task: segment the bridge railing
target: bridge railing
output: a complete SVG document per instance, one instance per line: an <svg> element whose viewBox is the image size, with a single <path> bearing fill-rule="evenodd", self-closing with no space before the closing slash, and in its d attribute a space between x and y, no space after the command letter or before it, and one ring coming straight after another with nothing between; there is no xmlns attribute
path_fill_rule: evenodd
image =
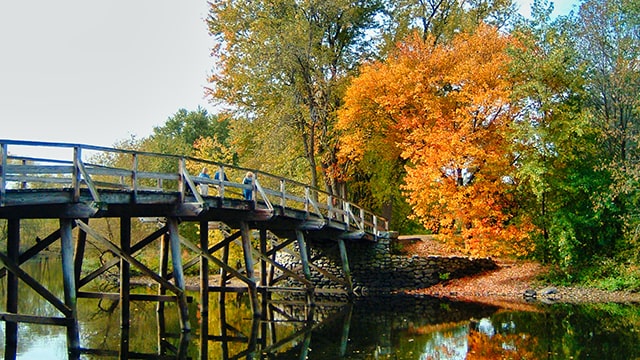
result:
<svg viewBox="0 0 640 360"><path fill-rule="evenodd" d="M100 192L104 190L130 191L135 199L138 192L148 191L179 193L183 202L192 197L201 202L208 196L242 199L244 190L250 190L257 209L271 210L277 207L306 211L309 217L322 218L333 225L343 225L346 231L356 229L375 235L389 230L387 220L377 216L371 212L348 201L302 183L264 172L197 158L78 144L8 140L0 140L1 161L0 166L0 206L6 206L6 194L9 189L61 189L73 191L75 202L80 198L80 189L89 189L95 202L101 202ZM249 170L255 174L253 184L243 184L243 178ZM208 167L210 178L198 177L203 167ZM208 186L208 194L202 191ZM216 178L216 173L224 174Z"/></svg>

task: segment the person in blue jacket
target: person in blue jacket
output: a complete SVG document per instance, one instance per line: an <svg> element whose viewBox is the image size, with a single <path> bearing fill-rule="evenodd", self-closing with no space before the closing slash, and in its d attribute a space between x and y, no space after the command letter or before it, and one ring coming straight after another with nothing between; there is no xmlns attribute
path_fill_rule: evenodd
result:
<svg viewBox="0 0 640 360"><path fill-rule="evenodd" d="M201 195L207 196L208 194L208 184L206 183L200 183L199 186ZM210 179L210 176L208 172L208 168L207 167L203 167L199 175L198 176L202 178L205 178Z"/></svg>
<svg viewBox="0 0 640 360"><path fill-rule="evenodd" d="M247 188L243 189L243 193L245 201L246 200L252 200L254 174L250 171L246 173L246 175L243 180L243 184L247 185L251 185L251 188Z"/></svg>

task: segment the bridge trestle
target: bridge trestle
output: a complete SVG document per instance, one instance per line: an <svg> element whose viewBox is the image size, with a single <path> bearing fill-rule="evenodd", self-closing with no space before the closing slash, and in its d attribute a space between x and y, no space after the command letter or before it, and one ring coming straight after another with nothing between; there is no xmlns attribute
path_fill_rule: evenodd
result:
<svg viewBox="0 0 640 360"><path fill-rule="evenodd" d="M263 317L274 308L273 293L304 293L304 307L312 310L319 294L313 278L319 274L335 283L348 294L354 293L344 239L374 241L388 231L387 221L343 199L298 182L255 170L253 184L246 184L236 178L248 170L203 159L76 144L46 143L0 139L0 218L7 221L7 252L0 251L0 277L7 276L6 310L0 317L6 324L5 352L15 352L17 344L17 323L22 322L67 326L69 348L77 350L79 346L77 301L84 298L113 299L120 304L120 326L123 334L122 347L127 348L131 316L129 304L133 301L151 301L157 303L158 314L163 313L166 301L177 303L181 332L189 333L189 291L199 291L202 318L207 318L210 292L218 293L222 302L229 292L248 293L254 318ZM21 265L41 254L44 249L57 246L61 250L64 297L60 299L22 269ZM342 277L316 264L310 256L310 244L319 237L338 241L341 257ZM58 219L60 227L21 253L20 225L22 219ZM61 315L45 317L19 313L18 285L21 280L58 311ZM159 227L140 239L132 239L133 220L140 218L163 220ZM134 271L158 288L156 294L140 294L131 291L135 281ZM220 179L205 179L189 174L203 166L216 167L230 175ZM200 232L198 241L180 234L181 223L198 223ZM89 289L97 279L107 279L118 285L119 292ZM94 247L111 256L102 258L100 263L85 261ZM119 231L102 231L99 221L119 220ZM46 154L38 158L20 155L25 148L35 148ZM198 186L203 184L220 189L214 196L199 193ZM184 275L186 270L200 264L198 282ZM292 256L301 266L293 268L282 262L281 256ZM53 156L58 150L71 151L71 158ZM179 171L158 171L159 162ZM152 262L145 256L156 251L159 255ZM233 258L232 250L241 249L239 258ZM214 234L210 230L221 230L222 240ZM224 229L212 227L213 222L224 225ZM250 191L252 196L247 199L245 191ZM240 259L240 267L232 263ZM159 243L159 249L150 248Z"/></svg>

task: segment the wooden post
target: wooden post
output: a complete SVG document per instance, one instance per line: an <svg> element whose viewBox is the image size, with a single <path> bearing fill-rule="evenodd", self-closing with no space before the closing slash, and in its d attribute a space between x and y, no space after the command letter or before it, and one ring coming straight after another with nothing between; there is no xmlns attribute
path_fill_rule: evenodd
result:
<svg viewBox="0 0 640 360"><path fill-rule="evenodd" d="M8 219L7 230L8 230L7 249L7 256L11 259L19 259L20 229L20 219ZM18 314L18 276L10 271L7 274L7 290L6 309L8 313ZM17 322L9 321L5 321L5 359L15 359L17 351L17 336L18 326Z"/></svg>
<svg viewBox="0 0 640 360"><path fill-rule="evenodd" d="M77 146L74 147L73 162L73 173L72 177L73 197L73 202L75 203L79 202L80 194L81 174L80 170L81 152L81 148Z"/></svg>
<svg viewBox="0 0 640 360"><path fill-rule="evenodd" d="M121 328L120 346L119 351L119 359L129 359L129 343L130 329L129 327L128 327Z"/></svg>
<svg viewBox="0 0 640 360"><path fill-rule="evenodd" d="M158 351L158 355L162 355L166 353L167 346L166 337L166 325L164 309L164 305L160 307L160 304L164 304L163 300L158 302L158 303L156 320L157 318L157 335Z"/></svg>
<svg viewBox="0 0 640 360"><path fill-rule="evenodd" d="M200 302L201 324L200 338L201 348L201 359L206 360L208 356L208 339L209 335L208 330L209 294L209 274L208 259L204 256L200 256ZM208 240L209 230L207 221L200 221L200 247L204 252L208 251Z"/></svg>
<svg viewBox="0 0 640 360"><path fill-rule="evenodd" d="M228 325L226 319L226 303L222 299L224 299L225 289L223 288L221 292L221 300L219 307L220 312L219 316L220 322L220 336L222 355L222 359L228 359L229 357L228 335L227 331L228 329Z"/></svg>
<svg viewBox="0 0 640 360"><path fill-rule="evenodd" d="M353 286L349 264L346 248L345 244L343 239L338 239L338 242L343 269L344 274L348 289L347 290L349 295L353 295Z"/></svg>
<svg viewBox="0 0 640 360"><path fill-rule="evenodd" d="M168 279L168 256L169 236L166 232L162 237L160 244L160 262L159 267L160 277L164 279ZM158 294L162 296L166 294L166 288L161 284L159 284ZM157 313L163 313L164 309L164 302L158 302L157 307Z"/></svg>
<svg viewBox="0 0 640 360"><path fill-rule="evenodd" d="M0 173L0 206L4 206L5 202L6 192L6 180L7 176L6 171L7 167L7 157L8 153L7 148L7 144L3 143L0 146L0 154L1 158L0 163L1 170Z"/></svg>
<svg viewBox="0 0 640 360"><path fill-rule="evenodd" d="M79 288L80 284L81 273L86 244L87 235L85 231L79 230L78 234L78 238L75 247L74 261L75 277L76 284ZM80 220L86 224L88 224L89 220L90 219L86 218Z"/></svg>
<svg viewBox="0 0 640 360"><path fill-rule="evenodd" d="M130 317L130 264L124 257L120 257L120 326L121 330L120 345L120 358L127 358L129 353ZM120 219L120 247L123 253L131 256L131 240L130 236L131 228L131 222L130 218L122 217Z"/></svg>
<svg viewBox="0 0 640 360"><path fill-rule="evenodd" d="M156 308L157 316L157 334L159 347L158 348L158 354L164 354L166 350L166 342L165 337L166 333L165 308L165 304L163 301L159 301ZM168 263L169 241L169 235L167 231L161 238L160 243L159 276L164 279L168 279ZM159 284L158 295L165 295L167 289L161 284Z"/></svg>
<svg viewBox="0 0 640 360"><path fill-rule="evenodd" d="M120 318L120 325L121 329L129 329L130 325L130 264L124 257L120 257ZM131 255L131 219L126 217L120 217L120 247L124 254Z"/></svg>
<svg viewBox="0 0 640 360"><path fill-rule="evenodd" d="M296 230L296 233L299 250L300 256L302 263L303 271L304 275L307 280L311 280L311 275L309 263L309 259L306 245L303 232L300 230Z"/></svg>
<svg viewBox="0 0 640 360"><path fill-rule="evenodd" d="M298 243L299 252L302 263L303 272L306 279L311 281L311 274L310 270L308 253L306 243L304 239L304 233L300 230L296 230L296 235ZM313 305L314 301L313 296L313 288L309 288L307 292L307 301L309 305Z"/></svg>
<svg viewBox="0 0 640 360"><path fill-rule="evenodd" d="M260 270L261 280L260 282L262 286L268 286L267 281L267 261L261 258L260 264L261 266ZM262 228L260 231L260 251L263 255L267 255L267 238L266 229ZM266 296L264 300L262 301L266 300Z"/></svg>
<svg viewBox="0 0 640 360"><path fill-rule="evenodd" d="M60 230L61 246L62 268L63 276L64 298L65 304L71 309L70 320L71 324L67 328L67 338L69 348L75 353L80 347L78 322L77 301L76 274L74 267L74 248L72 232L73 226L73 219L60 219Z"/></svg>
<svg viewBox="0 0 640 360"><path fill-rule="evenodd" d="M247 277L252 281L248 284L252 308L254 317L261 317L261 310L258 302L256 281L255 281L253 268L254 266L252 254L252 249L250 230L247 222L241 220L240 226L245 264L245 269Z"/></svg>
<svg viewBox="0 0 640 360"><path fill-rule="evenodd" d="M188 314L188 307L185 289L185 281L183 271L182 262L181 247L178 230L178 220L174 217L168 217L167 222L169 233L171 254L173 269L173 275L176 287L180 289L180 293L177 293L181 327L182 331L186 332L190 331L190 326Z"/></svg>
<svg viewBox="0 0 640 360"><path fill-rule="evenodd" d="M348 304L343 324L343 328L340 345L340 357L345 357L347 353L347 349L349 338L350 328L350 324L352 316L353 310L353 304Z"/></svg>
<svg viewBox="0 0 640 360"><path fill-rule="evenodd" d="M221 266L220 269L220 286L222 289L222 295L224 301L224 296L227 278L228 275L225 267ZM229 244L227 243L223 248L222 262L226 265L229 266Z"/></svg>

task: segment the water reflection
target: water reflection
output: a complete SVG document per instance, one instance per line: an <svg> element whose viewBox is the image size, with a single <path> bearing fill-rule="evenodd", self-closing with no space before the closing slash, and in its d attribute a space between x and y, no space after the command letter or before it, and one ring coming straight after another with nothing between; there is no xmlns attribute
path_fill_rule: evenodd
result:
<svg viewBox="0 0 640 360"><path fill-rule="evenodd" d="M7 329L3 321L0 327L0 345L8 359L301 359L494 359L499 358L522 359L633 359L640 358L640 306L634 304L558 305L532 306L516 310L481 304L444 301L426 297L395 296L361 299L349 304L326 303L309 307L305 302L276 296L261 297L262 317L253 318L249 298L244 294L211 295L207 313L201 313L197 294L193 293L189 305L191 333L181 333L176 304L169 302L160 307L155 302L135 301L131 303L130 328L120 328L120 303L106 299L80 299L78 303L81 350L74 352L67 349L66 328L59 326L19 323L17 348L6 347ZM25 313L55 315L55 310L26 286L20 284L20 311ZM47 289L60 296L62 289L57 276L50 275L58 271L54 260L44 264L25 264L24 268L35 277L41 275L47 277ZM135 292L153 293L158 290L140 286ZM5 284L0 282L1 293L4 297ZM1 308L6 300L0 299Z"/></svg>

